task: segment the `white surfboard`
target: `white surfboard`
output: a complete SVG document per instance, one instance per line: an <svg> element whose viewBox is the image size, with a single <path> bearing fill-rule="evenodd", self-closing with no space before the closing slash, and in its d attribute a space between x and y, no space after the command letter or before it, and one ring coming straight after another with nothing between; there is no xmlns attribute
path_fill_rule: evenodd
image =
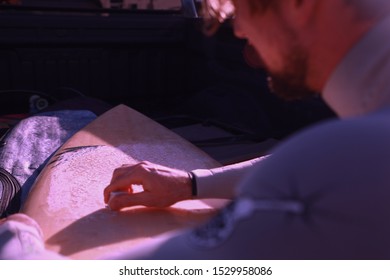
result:
<svg viewBox="0 0 390 280"><path fill-rule="evenodd" d="M94 259L113 252L118 253L169 231L195 226L203 222L216 212L217 204L198 200L183 201L167 209L158 209L142 207L134 207L115 212L106 208L103 199L103 190L110 182L113 170L123 164L129 164L144 160L184 170L218 167L219 163L184 139L145 116L124 105L119 105L101 116L81 130L66 142L51 159L36 181L22 211L37 221L43 230L47 249L57 252L70 258L79 259Z"/></svg>

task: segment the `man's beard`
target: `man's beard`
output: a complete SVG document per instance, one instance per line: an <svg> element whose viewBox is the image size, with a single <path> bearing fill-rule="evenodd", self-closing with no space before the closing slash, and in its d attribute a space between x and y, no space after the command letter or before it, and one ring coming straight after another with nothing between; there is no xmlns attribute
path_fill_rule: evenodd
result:
<svg viewBox="0 0 390 280"><path fill-rule="evenodd" d="M312 97L318 95L318 92L312 90L298 80L296 76L289 75L285 73L279 74L269 74L267 81L268 81L268 86L272 93L284 100L291 101L295 100L299 100Z"/></svg>
<svg viewBox="0 0 390 280"><path fill-rule="evenodd" d="M285 100L298 100L318 95L318 92L310 89L306 84L306 80L308 68L308 60L306 52L298 46L293 47L288 55L285 56L285 67L280 71L274 71L267 67L262 59L256 52L252 46L248 45L244 51L244 55L248 64L254 67L260 67L264 68L268 74L268 85L272 93Z"/></svg>

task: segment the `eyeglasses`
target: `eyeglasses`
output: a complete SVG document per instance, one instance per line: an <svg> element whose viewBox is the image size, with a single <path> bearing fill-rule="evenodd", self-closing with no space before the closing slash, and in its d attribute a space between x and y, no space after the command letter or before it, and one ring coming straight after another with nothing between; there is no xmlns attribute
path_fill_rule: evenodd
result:
<svg viewBox="0 0 390 280"><path fill-rule="evenodd" d="M231 0L203 0L202 10L202 14L204 22L204 30L205 34L211 35L215 33L218 29L222 23L229 19L234 17L235 10L235 6Z"/></svg>
<svg viewBox="0 0 390 280"><path fill-rule="evenodd" d="M228 19L233 17L235 10L234 3L230 0L205 0L203 1L204 13L204 17L208 18L212 18L216 20L220 23L221 23Z"/></svg>

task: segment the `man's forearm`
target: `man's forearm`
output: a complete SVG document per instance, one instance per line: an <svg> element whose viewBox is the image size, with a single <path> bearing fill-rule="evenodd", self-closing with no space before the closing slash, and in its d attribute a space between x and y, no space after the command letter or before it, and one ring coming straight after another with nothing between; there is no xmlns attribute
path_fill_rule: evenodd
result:
<svg viewBox="0 0 390 280"><path fill-rule="evenodd" d="M264 156L258 158L225 166L212 169L201 169L193 170L192 172L195 176L197 187L197 198L203 199L204 198L215 198L230 199L234 198L236 194L236 190L237 186L240 181L253 166L255 164L261 161L268 156Z"/></svg>

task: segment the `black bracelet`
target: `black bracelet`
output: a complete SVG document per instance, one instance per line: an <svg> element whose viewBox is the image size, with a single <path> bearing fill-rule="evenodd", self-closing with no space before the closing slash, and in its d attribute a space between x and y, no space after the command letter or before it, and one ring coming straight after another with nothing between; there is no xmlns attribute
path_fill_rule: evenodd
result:
<svg viewBox="0 0 390 280"><path fill-rule="evenodd" d="M192 196L195 197L197 196L197 186L196 177L193 172L188 172L189 176L191 180L191 186L192 192Z"/></svg>

